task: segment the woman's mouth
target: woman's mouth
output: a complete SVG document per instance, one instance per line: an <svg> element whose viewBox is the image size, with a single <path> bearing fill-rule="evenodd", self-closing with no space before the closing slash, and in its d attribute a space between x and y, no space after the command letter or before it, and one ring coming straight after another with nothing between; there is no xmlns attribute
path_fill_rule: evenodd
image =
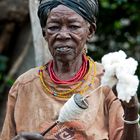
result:
<svg viewBox="0 0 140 140"><path fill-rule="evenodd" d="M56 48L56 51L59 53L69 53L73 50L72 49L71 47L63 46L64 47L60 47Z"/></svg>

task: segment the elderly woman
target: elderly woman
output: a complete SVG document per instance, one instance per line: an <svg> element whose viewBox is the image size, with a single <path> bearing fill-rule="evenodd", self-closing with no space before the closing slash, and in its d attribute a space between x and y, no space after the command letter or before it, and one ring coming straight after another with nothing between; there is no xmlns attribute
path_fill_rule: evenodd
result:
<svg viewBox="0 0 140 140"><path fill-rule="evenodd" d="M40 21L44 38L45 38L48 43L49 49L54 59L45 65L39 68L35 68L30 70L18 78L10 91L8 101L7 112L6 117L1 135L2 140L24 140L75 140L140 140L140 133L138 125L138 102L137 97L133 97L129 103L123 102L121 103L109 87L103 87L95 92L92 91L100 86L100 80L103 73L103 69L101 65L95 62L90 58L85 55L84 48L87 40L95 33L96 27L96 19L98 12L98 4L96 0L42 0L39 5L38 14ZM77 119L57 125L43 137L40 133L42 132L54 123L57 119L61 108L72 95L79 93L84 96L89 93L93 93L87 98L89 106L81 116Z"/></svg>

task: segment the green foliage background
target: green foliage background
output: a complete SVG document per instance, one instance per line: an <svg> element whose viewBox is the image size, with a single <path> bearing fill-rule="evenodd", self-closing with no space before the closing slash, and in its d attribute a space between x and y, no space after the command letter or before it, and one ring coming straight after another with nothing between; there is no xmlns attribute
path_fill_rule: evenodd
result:
<svg viewBox="0 0 140 140"><path fill-rule="evenodd" d="M94 60L99 61L100 61L102 56L107 53L114 51L123 50L129 57L133 57L134 58L138 61L139 65L136 74L139 78L140 80L140 1L136 0L100 0L99 3L99 15L97 23L97 30L95 34L95 35L91 41L89 41L88 49L88 53ZM140 87L139 85L138 94L140 100Z"/></svg>

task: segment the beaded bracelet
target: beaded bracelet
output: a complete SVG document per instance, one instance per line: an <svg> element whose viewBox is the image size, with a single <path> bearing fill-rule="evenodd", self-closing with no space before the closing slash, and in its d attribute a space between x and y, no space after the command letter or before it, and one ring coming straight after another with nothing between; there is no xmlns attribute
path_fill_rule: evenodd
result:
<svg viewBox="0 0 140 140"><path fill-rule="evenodd" d="M129 124L135 124L139 123L140 119L140 115L138 115L138 117L136 120L132 121L128 121L123 119L125 118L122 118L124 122L124 123Z"/></svg>

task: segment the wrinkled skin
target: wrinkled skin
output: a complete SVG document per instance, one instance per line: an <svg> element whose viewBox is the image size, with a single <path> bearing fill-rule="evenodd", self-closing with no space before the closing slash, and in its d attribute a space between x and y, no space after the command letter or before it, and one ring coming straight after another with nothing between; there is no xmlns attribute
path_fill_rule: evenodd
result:
<svg viewBox="0 0 140 140"><path fill-rule="evenodd" d="M62 5L59 5L59 6L53 9L52 10L48 17L48 19L46 23L46 27L44 29L45 35L45 39L47 40L49 48L54 60L54 70L56 74L59 78L63 80L67 80L71 78L75 74L76 74L82 64L82 57L83 49L86 43L87 39L89 39L95 31L96 26L94 27L92 26L79 15L74 11Z"/></svg>
<svg viewBox="0 0 140 140"><path fill-rule="evenodd" d="M56 61L63 61L61 62L68 61L75 61L76 57L77 57L82 54L82 50L87 40L91 35L90 26L88 22L87 22L79 15L74 11L64 6L60 5L59 6L53 9L52 10L48 17L48 19L46 23L45 34L45 39L46 39L48 43L49 49L53 57ZM57 48L65 48L67 47L70 48L62 51L60 50L57 50Z"/></svg>

